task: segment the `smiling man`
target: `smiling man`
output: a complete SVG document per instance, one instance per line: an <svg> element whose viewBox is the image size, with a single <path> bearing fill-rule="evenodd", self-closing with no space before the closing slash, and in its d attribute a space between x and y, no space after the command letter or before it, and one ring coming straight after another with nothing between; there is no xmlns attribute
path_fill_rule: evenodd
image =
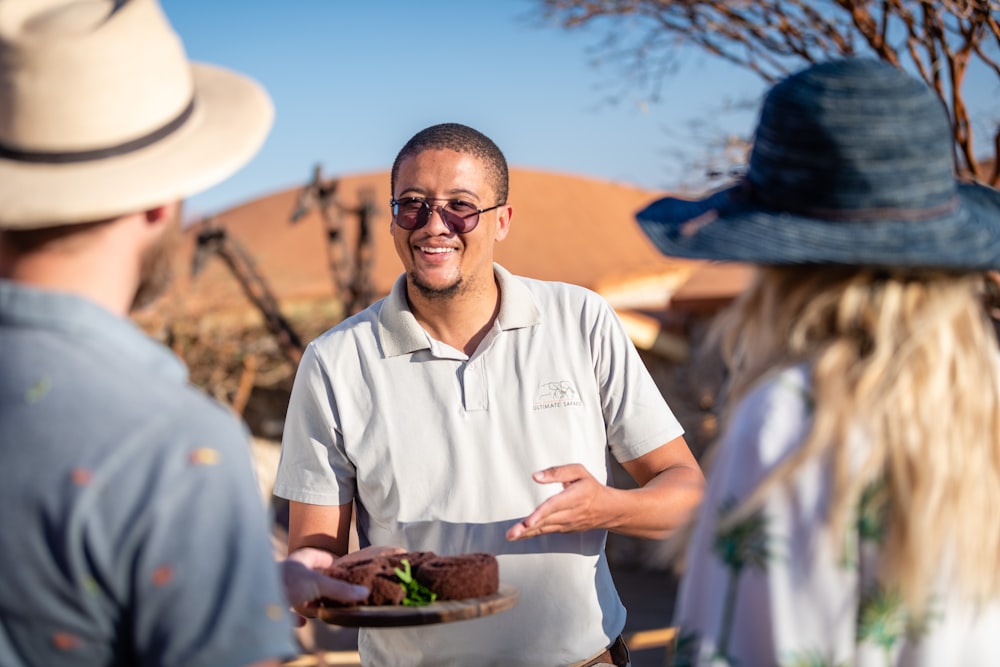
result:
<svg viewBox="0 0 1000 667"><path fill-rule="evenodd" d="M604 550L608 530L636 536L663 537L685 521L702 496L703 477L672 414L610 306L595 293L577 286L516 277L494 262L494 247L508 235L514 210L509 203L506 158L488 137L464 125L442 124L418 132L401 150L392 168L392 236L405 271L387 297L311 342L301 363L290 400L275 493L291 501L289 547L291 552L324 549L339 557L347 552L353 507L357 507L359 543L441 553L488 552L498 556L501 582L518 588L521 598L514 609L494 616L452 624L360 631L359 648L366 665L628 665L628 651L620 637L626 613L612 582ZM639 484L627 491L609 486L609 452Z"/></svg>

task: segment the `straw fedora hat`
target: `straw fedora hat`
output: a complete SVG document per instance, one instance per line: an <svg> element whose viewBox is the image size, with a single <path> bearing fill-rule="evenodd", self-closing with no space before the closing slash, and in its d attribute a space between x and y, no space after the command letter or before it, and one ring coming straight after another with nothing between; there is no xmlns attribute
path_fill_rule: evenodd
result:
<svg viewBox="0 0 1000 667"><path fill-rule="evenodd" d="M666 196L637 213L638 223L662 253L672 256L763 264L824 264L976 270L1000 268L1000 192L990 187L957 182L954 170L954 149L950 124L941 100L927 85L894 67L874 59L854 58L816 64L776 84L765 98L755 135L747 174L741 182L695 202Z"/></svg>
<svg viewBox="0 0 1000 667"><path fill-rule="evenodd" d="M220 182L246 163L259 150L271 126L274 111L268 94L256 83L231 71L188 61L182 45L156 0L0 0L0 229L33 228L99 220L181 199Z"/></svg>

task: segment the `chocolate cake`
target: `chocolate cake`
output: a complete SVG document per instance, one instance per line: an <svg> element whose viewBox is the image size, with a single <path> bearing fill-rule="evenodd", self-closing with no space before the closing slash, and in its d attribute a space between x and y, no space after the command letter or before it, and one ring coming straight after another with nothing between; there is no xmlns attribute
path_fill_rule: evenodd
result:
<svg viewBox="0 0 1000 667"><path fill-rule="evenodd" d="M337 563L325 570L325 575L367 587L372 591L362 605L401 605L407 593L394 569L401 568L403 559L409 561L411 574L415 580L435 593L437 600L459 600L495 594L499 587L499 571L497 559L492 554L482 553L441 556L430 551L386 555L364 559L343 565ZM345 606L341 603L327 601L331 606Z"/></svg>
<svg viewBox="0 0 1000 667"><path fill-rule="evenodd" d="M404 559L408 561L411 567L411 571L416 569L419 564L429 559L438 558L438 555L430 551L422 551L418 552L408 552L400 554L390 554L382 557L394 568L401 567Z"/></svg>
<svg viewBox="0 0 1000 667"><path fill-rule="evenodd" d="M375 575L370 589L371 592L366 604L381 606L382 605L401 605L406 596L406 592L395 573L388 571L381 571Z"/></svg>
<svg viewBox="0 0 1000 667"><path fill-rule="evenodd" d="M439 600L459 600L490 595L497 592L499 585L499 572L497 559L493 555L485 553L470 553L453 556L440 556L422 561L416 569L414 577L437 594Z"/></svg>

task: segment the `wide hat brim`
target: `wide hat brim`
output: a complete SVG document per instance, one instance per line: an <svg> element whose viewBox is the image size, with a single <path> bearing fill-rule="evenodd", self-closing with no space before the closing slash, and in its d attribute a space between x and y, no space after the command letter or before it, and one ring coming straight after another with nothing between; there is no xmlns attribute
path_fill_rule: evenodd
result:
<svg viewBox="0 0 1000 667"><path fill-rule="evenodd" d="M645 233L663 254L675 257L772 265L807 264L829 264L962 270L1000 269L1000 190L976 184L958 184L955 205L948 211L917 220L888 216L877 220L826 220L769 208L747 195L747 188L737 184L698 201L667 197L655 201L637 213L636 218Z"/></svg>
<svg viewBox="0 0 1000 667"><path fill-rule="evenodd" d="M105 219L182 199L215 185L234 173L257 153L267 136L273 120L273 106L267 92L252 79L222 68L193 62L194 111L183 125L168 136L145 148L117 156L65 164L32 163L11 159L0 159L0 228L31 228Z"/></svg>

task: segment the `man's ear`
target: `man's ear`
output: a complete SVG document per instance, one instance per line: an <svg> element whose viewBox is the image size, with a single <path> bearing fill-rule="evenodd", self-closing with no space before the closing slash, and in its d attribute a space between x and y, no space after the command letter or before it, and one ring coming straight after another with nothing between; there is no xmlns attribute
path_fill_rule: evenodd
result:
<svg viewBox="0 0 1000 667"><path fill-rule="evenodd" d="M146 222L154 223L166 220L169 216L169 212L166 205L146 209Z"/></svg>
<svg viewBox="0 0 1000 667"><path fill-rule="evenodd" d="M495 236L495 241L502 241L508 234L510 227L511 220L513 216L513 207L509 205L505 205L500 207L497 219L497 224Z"/></svg>
<svg viewBox="0 0 1000 667"><path fill-rule="evenodd" d="M172 217L176 206L172 204L167 204L148 209L144 213L146 222L153 224L159 223L165 221L169 221Z"/></svg>

